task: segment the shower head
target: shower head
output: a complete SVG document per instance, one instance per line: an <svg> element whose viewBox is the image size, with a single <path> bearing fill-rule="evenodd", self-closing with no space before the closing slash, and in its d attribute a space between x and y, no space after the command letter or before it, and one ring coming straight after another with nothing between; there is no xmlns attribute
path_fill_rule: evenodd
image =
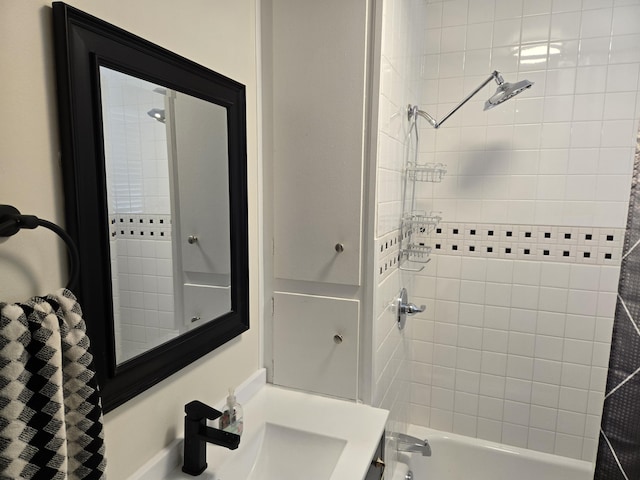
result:
<svg viewBox="0 0 640 480"><path fill-rule="evenodd" d="M431 126L437 129L451 116L483 88L493 79L498 85L498 89L494 95L486 101L484 108L485 111L498 105L512 97L531 87L533 82L526 80L514 83L505 82L498 71L493 71L489 77L484 82L468 95L443 118L442 120L438 121L426 112L420 110L415 106L409 105L407 111L409 120L418 116L421 116L427 120Z"/></svg>
<svg viewBox="0 0 640 480"><path fill-rule="evenodd" d="M533 85L533 82L527 80L523 80L515 83L504 82L500 83L494 95L485 102L484 109L485 111L490 109L519 94Z"/></svg>
<svg viewBox="0 0 640 480"><path fill-rule="evenodd" d="M163 109L153 108L147 112L148 115L156 120L161 123L165 123L165 110Z"/></svg>

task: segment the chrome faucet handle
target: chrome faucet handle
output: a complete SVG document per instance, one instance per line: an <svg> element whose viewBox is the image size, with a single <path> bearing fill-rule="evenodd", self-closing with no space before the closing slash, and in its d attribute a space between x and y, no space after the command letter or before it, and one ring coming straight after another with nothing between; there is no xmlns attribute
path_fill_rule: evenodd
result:
<svg viewBox="0 0 640 480"><path fill-rule="evenodd" d="M400 309L401 307L401 312L406 314L409 315L415 315L415 314L424 312L426 308L426 305L422 305L419 307L412 303L408 303L410 304L401 304Z"/></svg>
<svg viewBox="0 0 640 480"><path fill-rule="evenodd" d="M412 303L408 303L408 297L406 289L403 287L400 293L395 302L396 312L396 318L398 327L401 331L404 327L406 322L406 315L414 315L425 311L427 305L422 305L418 307Z"/></svg>

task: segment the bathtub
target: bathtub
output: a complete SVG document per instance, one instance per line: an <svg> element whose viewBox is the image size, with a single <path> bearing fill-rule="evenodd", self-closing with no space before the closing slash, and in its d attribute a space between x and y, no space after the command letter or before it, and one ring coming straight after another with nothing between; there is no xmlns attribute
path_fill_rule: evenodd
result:
<svg viewBox="0 0 640 480"><path fill-rule="evenodd" d="M395 465L392 480L404 480L407 469L412 470L414 480L589 480L593 480L593 467L590 462L582 461L505 445L411 425L407 434L420 438L427 438L432 448L432 457L425 457L415 453L409 454L399 453L401 464Z"/></svg>

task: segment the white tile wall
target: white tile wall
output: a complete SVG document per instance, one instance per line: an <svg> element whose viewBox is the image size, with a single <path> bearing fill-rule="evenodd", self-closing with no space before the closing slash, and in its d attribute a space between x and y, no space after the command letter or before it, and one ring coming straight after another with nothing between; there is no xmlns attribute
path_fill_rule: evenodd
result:
<svg viewBox="0 0 640 480"><path fill-rule="evenodd" d="M423 85L421 109L441 117L495 69L501 70L508 82L527 78L537 83L516 99L488 112L482 112L482 103L493 91L494 85L488 86L436 132L423 121L419 154L424 162L441 161L449 166L449 178L443 188L426 187L423 196L434 210L442 211L445 219L456 222L547 224L573 226L623 227L625 223L635 134L638 128L639 104L638 88L640 59L640 22L636 22L640 9L637 0L621 4L572 1L520 2L485 0L456 1L456 22L450 25L449 2L429 4L422 70Z"/></svg>
<svg viewBox="0 0 640 480"><path fill-rule="evenodd" d="M449 172L440 185L420 185L420 209L442 211L443 223L434 245L433 259L415 280L411 301L427 304L427 312L412 319L413 350L410 422L576 458L594 460L606 377L619 270L621 239L625 227L634 148L640 113L640 1L619 2L592 0L458 0L428 2L425 26L420 107L440 119L496 68L509 82L529 78L536 84L517 98L485 113L482 102L493 93L494 85L488 86L436 131L422 121L419 154L421 161L446 163ZM488 236L489 229L504 237Z"/></svg>
<svg viewBox="0 0 640 480"><path fill-rule="evenodd" d="M399 224L402 208L401 189L405 158L409 153L405 137L407 133L406 110L407 105L419 102L418 92L421 64L421 53L424 42L424 21L428 7L425 0L416 0L408 2L385 0L383 4L382 35L382 49L378 125L376 210L376 247L378 254L378 270L374 278L375 292L373 363L373 404L391 410L388 431L406 431L410 395L415 401L414 408L429 416L429 411L421 407L420 401L429 394L419 389L410 390L410 328L401 331L397 328L393 304L402 286L410 286L412 276L398 270L398 252L400 237ZM387 457L392 461L396 450L392 445L387 445Z"/></svg>
<svg viewBox="0 0 640 480"><path fill-rule="evenodd" d="M425 271L416 281L413 292L425 292L412 300L428 305L427 312L413 317L413 352L412 381L420 396L413 395L409 422L524 447L592 460L599 430L586 425L598 425L605 384L619 266L435 255Z"/></svg>
<svg viewBox="0 0 640 480"><path fill-rule="evenodd" d="M174 292L171 242L170 237L165 240L111 237L112 276L118 279L113 283L114 295L114 314L116 321L118 339L116 356L118 362L123 362L136 356L177 336L179 331L175 323Z"/></svg>
<svg viewBox="0 0 640 480"><path fill-rule="evenodd" d="M116 355L118 362L126 361L179 335L175 323L172 256L168 150L165 125L148 116L146 112L153 108L164 108L164 96L153 90L159 86L107 69L101 69L102 99L105 116L105 154L108 194L113 285L114 311L117 338Z"/></svg>
<svg viewBox="0 0 640 480"><path fill-rule="evenodd" d="M108 195L110 213L124 213L153 215L170 213L169 171L166 126L150 117L147 112L154 108L165 109L164 96L154 90L162 87L109 69L101 68L101 87L104 118L106 172L109 186Z"/></svg>

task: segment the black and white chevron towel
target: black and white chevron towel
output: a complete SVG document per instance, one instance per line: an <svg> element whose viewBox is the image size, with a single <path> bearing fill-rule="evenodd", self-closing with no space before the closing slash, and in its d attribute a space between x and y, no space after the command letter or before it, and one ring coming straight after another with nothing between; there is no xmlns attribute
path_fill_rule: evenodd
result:
<svg viewBox="0 0 640 480"><path fill-rule="evenodd" d="M80 306L71 291L64 289L45 298L36 297L23 304L0 304L0 480L25 479L46 480L104 479L106 466L101 404L86 333Z"/></svg>

